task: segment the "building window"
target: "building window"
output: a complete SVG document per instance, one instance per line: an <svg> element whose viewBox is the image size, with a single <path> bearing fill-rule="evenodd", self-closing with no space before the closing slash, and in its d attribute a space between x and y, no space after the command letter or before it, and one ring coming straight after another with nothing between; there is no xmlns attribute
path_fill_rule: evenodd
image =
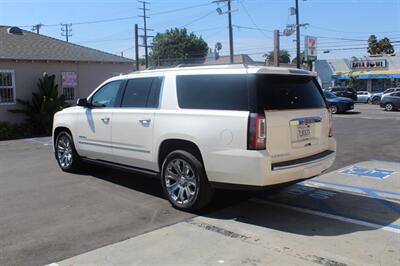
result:
<svg viewBox="0 0 400 266"><path fill-rule="evenodd" d="M63 90L64 99L67 101L74 100L75 98L74 92L74 88L72 87L64 87Z"/></svg>
<svg viewBox="0 0 400 266"><path fill-rule="evenodd" d="M0 104L14 104L15 102L15 84L14 71L12 70L0 70Z"/></svg>

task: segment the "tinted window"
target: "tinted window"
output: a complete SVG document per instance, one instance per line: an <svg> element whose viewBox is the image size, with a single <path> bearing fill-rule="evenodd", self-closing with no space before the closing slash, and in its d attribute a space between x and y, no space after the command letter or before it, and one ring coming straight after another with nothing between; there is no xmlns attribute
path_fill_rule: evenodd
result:
<svg viewBox="0 0 400 266"><path fill-rule="evenodd" d="M184 76L177 76L177 87L178 101L180 108L199 109L233 110L248 110L248 91L246 83L246 75L186 75Z"/></svg>
<svg viewBox="0 0 400 266"><path fill-rule="evenodd" d="M256 75L256 84L259 99L261 100L265 110L301 109L310 108L321 108L325 107L325 102L323 98L322 93L312 77L298 76L267 75L266 75Z"/></svg>
<svg viewBox="0 0 400 266"><path fill-rule="evenodd" d="M395 93L394 96L400 97L400 93L398 92L399 93Z"/></svg>
<svg viewBox="0 0 400 266"><path fill-rule="evenodd" d="M97 91L94 95L91 100L92 105L95 107L115 107L116 103L116 101L120 87L123 81L121 80L117 80L119 81L113 81L109 83L106 84Z"/></svg>
<svg viewBox="0 0 400 266"><path fill-rule="evenodd" d="M159 107L160 97L160 93L163 80L163 78L161 77L155 77L153 81L148 103L147 106L147 107L152 108L157 108Z"/></svg>
<svg viewBox="0 0 400 266"><path fill-rule="evenodd" d="M138 79L134 79L128 80L125 91L123 97L121 106L124 107L131 107L142 108L147 107L147 104L149 99L151 88L154 78L136 78Z"/></svg>

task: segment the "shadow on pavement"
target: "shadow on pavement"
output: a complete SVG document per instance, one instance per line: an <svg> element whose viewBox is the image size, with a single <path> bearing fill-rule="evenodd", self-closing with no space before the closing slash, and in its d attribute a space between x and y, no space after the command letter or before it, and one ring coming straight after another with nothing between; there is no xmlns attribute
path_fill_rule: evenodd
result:
<svg viewBox="0 0 400 266"><path fill-rule="evenodd" d="M376 224L382 227L389 226L400 218L400 205L396 203L356 194L352 194L334 190L311 188L298 184L279 189L273 189L260 192L237 191L217 190L211 204L204 209L193 213L197 215L216 219L231 220L295 234L310 236L327 236L347 234L359 231L377 230L374 228L341 221L290 209L292 207L319 212ZM164 198L159 180L145 176L103 167L95 167L87 166L86 174L121 186L157 197ZM276 205L282 204L286 207Z"/></svg>

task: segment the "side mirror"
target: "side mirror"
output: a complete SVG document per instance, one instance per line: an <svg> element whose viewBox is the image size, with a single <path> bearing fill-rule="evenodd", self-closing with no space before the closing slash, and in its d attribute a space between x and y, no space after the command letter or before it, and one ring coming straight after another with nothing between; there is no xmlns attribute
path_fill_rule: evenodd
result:
<svg viewBox="0 0 400 266"><path fill-rule="evenodd" d="M91 106L89 102L88 102L86 98L79 98L77 101L77 105L83 107L90 108Z"/></svg>

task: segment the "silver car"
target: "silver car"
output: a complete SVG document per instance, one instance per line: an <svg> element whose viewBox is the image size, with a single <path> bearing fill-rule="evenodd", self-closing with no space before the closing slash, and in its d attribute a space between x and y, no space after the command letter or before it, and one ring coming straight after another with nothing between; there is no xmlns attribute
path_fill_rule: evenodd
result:
<svg viewBox="0 0 400 266"><path fill-rule="evenodd" d="M370 99L371 95L371 93L367 91L357 91L357 101L355 102L362 103L368 103Z"/></svg>

